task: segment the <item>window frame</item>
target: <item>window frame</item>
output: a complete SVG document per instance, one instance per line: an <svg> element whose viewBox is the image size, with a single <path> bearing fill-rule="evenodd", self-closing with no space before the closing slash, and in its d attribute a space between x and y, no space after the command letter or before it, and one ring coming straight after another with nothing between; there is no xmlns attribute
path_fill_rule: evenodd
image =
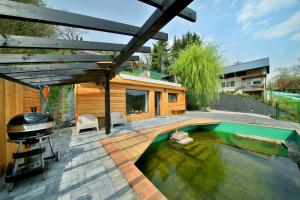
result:
<svg viewBox="0 0 300 200"><path fill-rule="evenodd" d="M147 90L131 89L125 89L125 103L126 115L137 114L141 114L150 112L149 111L149 91ZM127 107L127 91L140 91L145 92L145 104L144 111L140 112L128 112Z"/></svg>
<svg viewBox="0 0 300 200"><path fill-rule="evenodd" d="M235 87L235 81L230 81L230 87Z"/></svg>
<svg viewBox="0 0 300 200"><path fill-rule="evenodd" d="M168 103L174 103L178 102L178 93L168 93ZM171 95L175 95L176 96L176 100L174 101L170 101L169 95L170 96Z"/></svg>

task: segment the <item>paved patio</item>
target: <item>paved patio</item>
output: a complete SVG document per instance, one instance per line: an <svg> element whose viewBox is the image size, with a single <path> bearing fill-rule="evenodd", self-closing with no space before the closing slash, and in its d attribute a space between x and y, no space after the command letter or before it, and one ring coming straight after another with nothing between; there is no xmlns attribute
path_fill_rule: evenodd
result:
<svg viewBox="0 0 300 200"><path fill-rule="evenodd" d="M77 134L71 129L63 129L61 132L62 136L54 134L52 139L55 150L58 150L60 155L60 161L51 165L46 175L46 180L42 180L42 176L38 176L18 182L12 192L8 193L4 181L4 177L1 177L0 184L0 199L10 200L27 199L33 200L38 199L57 199L61 200L74 199L82 200L97 199L138 199L137 195L133 190L100 142L100 140L107 137L103 131L89 131L81 134ZM191 118L184 116L172 116L174 117L158 118L130 123L126 126L122 126L112 129L112 135L117 135L128 132L137 131L143 129L184 120Z"/></svg>

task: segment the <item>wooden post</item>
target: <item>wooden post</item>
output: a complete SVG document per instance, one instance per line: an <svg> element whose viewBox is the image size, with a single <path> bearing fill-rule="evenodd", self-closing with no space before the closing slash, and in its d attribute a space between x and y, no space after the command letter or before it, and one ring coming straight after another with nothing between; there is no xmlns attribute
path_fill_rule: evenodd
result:
<svg viewBox="0 0 300 200"><path fill-rule="evenodd" d="M110 110L110 74L109 72L105 74L105 128L107 136L109 134L110 134L111 125Z"/></svg>
<svg viewBox="0 0 300 200"><path fill-rule="evenodd" d="M280 118L280 113L279 106L279 102L276 101L276 107L275 105L276 109L276 120L279 120Z"/></svg>

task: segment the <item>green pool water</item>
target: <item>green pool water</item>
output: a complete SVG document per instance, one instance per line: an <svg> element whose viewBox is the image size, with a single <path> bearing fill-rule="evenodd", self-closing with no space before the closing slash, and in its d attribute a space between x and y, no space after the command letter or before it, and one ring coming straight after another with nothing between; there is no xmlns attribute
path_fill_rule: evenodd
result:
<svg viewBox="0 0 300 200"><path fill-rule="evenodd" d="M280 145L276 144L241 138L233 134L216 131L199 130L189 134L194 139L194 143L184 146L178 145L168 140L164 140L153 143L135 164L157 188L169 199L184 200L203 199L207 200L211 199L234 200L249 199L253 200L284 199L289 200L300 199L300 172L296 164L289 159L287 150Z"/></svg>

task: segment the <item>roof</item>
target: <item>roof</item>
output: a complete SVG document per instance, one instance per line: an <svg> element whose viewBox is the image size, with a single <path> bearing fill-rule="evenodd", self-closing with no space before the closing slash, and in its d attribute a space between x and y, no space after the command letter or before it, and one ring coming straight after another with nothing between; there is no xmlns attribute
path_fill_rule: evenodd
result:
<svg viewBox="0 0 300 200"><path fill-rule="evenodd" d="M155 79L162 79L169 76L170 75L166 74L154 71L150 71L150 78Z"/></svg>
<svg viewBox="0 0 300 200"><path fill-rule="evenodd" d="M157 79L162 79L167 77L170 75L163 73L151 70L147 70L150 72L150 77L148 78ZM138 70L137 68L137 72L140 74L144 72L145 70L143 68L139 68Z"/></svg>
<svg viewBox="0 0 300 200"><path fill-rule="evenodd" d="M269 73L269 58L264 58L260 59L252 61L242 63L233 65L232 66L224 67L224 74L227 74L239 72L253 69L266 68L267 68L267 73Z"/></svg>
<svg viewBox="0 0 300 200"><path fill-rule="evenodd" d="M182 87L182 85L177 83L164 81L160 80L159 80L148 78L137 76L126 74L119 73L120 77L127 80L131 80L135 81L151 83L163 85L173 86L178 87Z"/></svg>

